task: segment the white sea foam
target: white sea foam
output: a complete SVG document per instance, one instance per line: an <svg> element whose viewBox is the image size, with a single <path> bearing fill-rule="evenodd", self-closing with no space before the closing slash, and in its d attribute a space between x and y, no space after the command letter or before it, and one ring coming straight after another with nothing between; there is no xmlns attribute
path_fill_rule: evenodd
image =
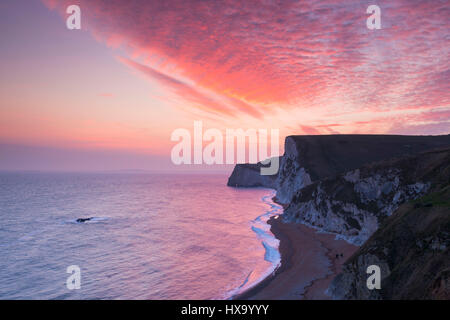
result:
<svg viewBox="0 0 450 320"><path fill-rule="evenodd" d="M279 264L281 260L280 252L278 251L278 247L274 247L269 245L265 242L262 243L266 251L264 258L265 260L274 264Z"/></svg>
<svg viewBox="0 0 450 320"><path fill-rule="evenodd" d="M259 277L250 282L250 276L253 271L249 274L241 285L227 293L226 298L231 299L235 296L242 293L256 285L275 272L277 268L281 265L281 256L279 250L279 240L270 232L270 226L267 222L271 217L276 216L282 213L282 207L274 203L272 199L275 195L277 191L272 191L271 194L262 197L262 201L266 204L270 206L270 210L259 216L254 220L251 228L260 240L265 250L264 260L272 264L268 269L261 273Z"/></svg>

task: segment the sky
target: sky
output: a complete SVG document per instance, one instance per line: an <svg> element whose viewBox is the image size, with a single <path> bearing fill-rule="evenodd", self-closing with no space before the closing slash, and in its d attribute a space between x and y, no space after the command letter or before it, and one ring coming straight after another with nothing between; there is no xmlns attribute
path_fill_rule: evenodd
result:
<svg viewBox="0 0 450 320"><path fill-rule="evenodd" d="M449 35L450 1L388 0L259 1L117 0L3 0L0 4L0 170L124 170L129 169L174 170L169 154L175 143L170 140L171 133L178 128L193 130L193 121L202 121L205 128L279 129L281 142L288 134L339 134L362 133L425 135L450 134L450 102ZM381 30L370 30L366 27L367 7L374 4L381 8ZM81 30L68 30L66 8L74 3L81 8Z"/></svg>

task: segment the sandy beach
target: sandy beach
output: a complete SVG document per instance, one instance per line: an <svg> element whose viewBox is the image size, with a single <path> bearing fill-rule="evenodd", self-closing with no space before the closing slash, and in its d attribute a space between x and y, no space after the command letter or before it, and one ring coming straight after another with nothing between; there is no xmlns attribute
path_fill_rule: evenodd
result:
<svg viewBox="0 0 450 320"><path fill-rule="evenodd" d="M283 223L279 218L274 217L267 222L271 225L271 231L280 241L281 266L270 276L254 287L233 298L237 299L262 299L275 300L312 299L331 299L324 293L334 276L340 272L342 264L359 248L342 240L335 240L335 235L319 233L315 230L302 224Z"/></svg>

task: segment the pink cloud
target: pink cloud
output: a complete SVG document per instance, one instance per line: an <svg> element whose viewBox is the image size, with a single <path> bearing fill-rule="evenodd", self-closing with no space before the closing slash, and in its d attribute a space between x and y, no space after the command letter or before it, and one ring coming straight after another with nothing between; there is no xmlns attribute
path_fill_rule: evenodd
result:
<svg viewBox="0 0 450 320"><path fill-rule="evenodd" d="M300 125L300 130L301 128L302 132L308 135L320 135L321 133L320 131L313 127L304 125Z"/></svg>
<svg viewBox="0 0 450 320"><path fill-rule="evenodd" d="M446 1L396 0L379 2L382 12L382 30L370 30L366 28L366 8L374 2L368 0L280 1L189 1L183 0L161 1L78 0L83 12L84 24L96 37L110 46L127 48L131 57L146 63L138 65L130 60L127 64L158 80L178 95L185 97L203 110L237 117L242 113L261 119L263 115L273 115L273 105L290 110L301 108L308 112L328 104L345 106L347 112L381 112L422 108L426 110L450 105L450 78L448 60L450 45L448 33L449 10ZM73 2L68 0L43 0L51 7L64 13L64 8ZM336 132L329 124L321 131ZM393 124L395 119L383 118ZM443 117L448 120L449 114L445 113Z"/></svg>
<svg viewBox="0 0 450 320"><path fill-rule="evenodd" d="M236 117L236 110L231 106L223 103L209 96L205 93L201 93L192 86L182 81L158 71L150 67L125 58L119 58L120 61L133 68L156 80L171 90L179 96L193 103L193 105L205 111L225 115L232 117ZM227 100L241 111L257 118L261 117L261 113L250 105L246 104L241 101L229 98Z"/></svg>

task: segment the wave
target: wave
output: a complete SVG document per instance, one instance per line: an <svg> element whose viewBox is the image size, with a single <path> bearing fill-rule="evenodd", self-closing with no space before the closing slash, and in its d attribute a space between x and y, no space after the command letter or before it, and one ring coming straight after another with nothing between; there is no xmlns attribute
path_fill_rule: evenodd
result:
<svg viewBox="0 0 450 320"><path fill-rule="evenodd" d="M265 254L264 259L267 261L277 265L279 264L281 260L281 256L279 250L278 252L278 247L275 248L275 247L269 245L265 242L262 243L266 251Z"/></svg>
<svg viewBox="0 0 450 320"><path fill-rule="evenodd" d="M250 277L254 271L253 269L238 287L228 292L226 296L227 299L231 299L235 296L253 287L275 272L276 269L280 267L281 263L281 256L279 250L279 240L271 233L269 224L267 223L269 219L282 213L282 207L273 202L272 200L276 193L275 189L268 195L261 198L262 202L270 206L270 209L253 220L252 223L251 229L261 241L261 243L265 249L264 260L272 264L271 266L256 279L250 282Z"/></svg>

